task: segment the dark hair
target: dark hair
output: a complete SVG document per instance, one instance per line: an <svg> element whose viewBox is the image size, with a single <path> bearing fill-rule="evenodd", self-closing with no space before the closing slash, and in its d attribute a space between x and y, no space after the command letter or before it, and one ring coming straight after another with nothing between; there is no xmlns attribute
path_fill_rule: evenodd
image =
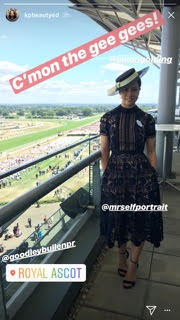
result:
<svg viewBox="0 0 180 320"><path fill-rule="evenodd" d="M139 85L139 89L141 89L141 78L139 77L137 81L138 85Z"/></svg>
<svg viewBox="0 0 180 320"><path fill-rule="evenodd" d="M10 8L6 14L6 18L9 19L10 19L10 13L12 10L14 14L14 18L12 19L17 19L17 13L16 9L11 8L11 10Z"/></svg>
<svg viewBox="0 0 180 320"><path fill-rule="evenodd" d="M133 83L132 84L132 85L137 83L140 91L141 87L141 80L140 76L136 81L135 79ZM118 89L119 93L123 92L123 91L128 89L130 87L126 87L128 88L122 90L120 87L119 91Z"/></svg>

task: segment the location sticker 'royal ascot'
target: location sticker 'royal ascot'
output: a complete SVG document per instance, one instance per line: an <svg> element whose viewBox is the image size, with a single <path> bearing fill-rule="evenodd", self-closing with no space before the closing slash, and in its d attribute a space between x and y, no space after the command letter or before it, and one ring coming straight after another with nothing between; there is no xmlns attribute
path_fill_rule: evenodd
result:
<svg viewBox="0 0 180 320"><path fill-rule="evenodd" d="M6 280L9 282L82 282L86 281L86 265L82 264L8 264L6 267Z"/></svg>
<svg viewBox="0 0 180 320"><path fill-rule="evenodd" d="M82 63L87 61L112 49L120 45L130 41L161 26L164 22L163 18L158 10L156 10L127 24L93 40L80 46L65 53L38 66L12 78L9 81L14 93L19 93L38 84L42 82L66 71Z"/></svg>

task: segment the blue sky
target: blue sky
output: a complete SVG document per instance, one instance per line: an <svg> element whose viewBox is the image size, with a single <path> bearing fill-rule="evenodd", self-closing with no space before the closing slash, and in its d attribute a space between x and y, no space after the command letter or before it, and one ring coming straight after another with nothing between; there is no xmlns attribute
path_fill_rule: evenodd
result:
<svg viewBox="0 0 180 320"><path fill-rule="evenodd" d="M77 47L106 33L106 31L87 16L68 7L71 3L67 1L57 0L52 1L42 0L36 1L36 3L48 3L53 2L61 5L30 5L33 1L1 1L0 10L0 89L1 103L47 103L112 103L119 104L120 100L118 95L111 97L107 96L107 89L113 86L117 76L129 68L135 67L138 71L149 64L136 64L113 62L112 59L128 56L133 57L138 57L131 49L121 46L111 50L53 78L31 88L19 94L14 94L9 84L9 79L23 72ZM150 63L150 69L147 74L143 77L143 84L139 99L139 103L158 103L159 75L159 70ZM20 17L16 22L8 22L5 17L6 10L12 7L19 9ZM54 19L42 18L28 18L24 17L29 13L55 13L59 17ZM18 5L18 3L26 3L26 5Z"/></svg>

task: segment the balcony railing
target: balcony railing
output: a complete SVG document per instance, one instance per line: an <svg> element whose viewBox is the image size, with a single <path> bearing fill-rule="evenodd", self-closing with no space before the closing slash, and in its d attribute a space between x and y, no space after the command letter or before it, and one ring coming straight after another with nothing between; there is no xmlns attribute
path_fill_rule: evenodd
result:
<svg viewBox="0 0 180 320"><path fill-rule="evenodd" d="M83 177L81 187L82 187L89 192L89 198L98 213L98 211L100 200L100 173L99 162L101 154L100 150L95 152L91 153L94 145L98 145L98 141L99 135L85 139L60 150L54 152L34 161L27 163L17 168L12 169L5 173L1 174L0 178L4 179L16 173L35 165L64 152L71 151L75 147L86 144L85 147L88 147L88 156L74 164L72 164L61 172L55 175L34 188L16 198L0 208L0 220L1 232L5 232L5 230L13 221L19 217L34 204L67 181L68 181L82 170L89 167L88 184ZM45 223L41 223L39 230L41 234L41 238L37 238L34 230L27 238L23 240L23 243L27 243L27 248L35 249L55 243L60 244L64 242L67 239L73 238L75 234L79 231L86 221L91 217L92 213L80 214L74 219L72 219L59 208L59 209L50 216ZM3 319L6 319L8 313L10 319L14 314L14 310L17 309L17 305L16 301L19 301L18 295L22 295L22 304L25 298L24 291L28 286L34 289L37 284L33 283L8 283L5 278L5 272L6 264L12 262L10 261L6 263L1 261L1 288L0 297L2 308ZM11 263L51 263L57 259L63 252L59 251L28 258L15 261ZM21 246L7 253L3 252L3 255L7 254L11 256L21 252L22 246Z"/></svg>

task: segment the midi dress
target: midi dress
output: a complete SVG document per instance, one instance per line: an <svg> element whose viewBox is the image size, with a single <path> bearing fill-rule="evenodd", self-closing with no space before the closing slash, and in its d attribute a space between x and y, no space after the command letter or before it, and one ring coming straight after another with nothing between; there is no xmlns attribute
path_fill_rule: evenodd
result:
<svg viewBox="0 0 180 320"><path fill-rule="evenodd" d="M163 238L163 228L162 211L137 211L125 211L121 210L111 211L109 206L118 205L129 205L133 204L140 205L161 205L159 187L156 170L151 165L147 157L144 152L145 144L147 138L155 137L155 122L153 117L142 110L136 105L128 109L121 105L108 112L107 112L100 118L100 134L108 136L109 142L110 156L105 170L102 177L101 186L100 233L104 237L109 248L111 248L117 243L118 247L130 240L136 246L140 246L143 241L148 241L158 248ZM106 205L106 211L102 205Z"/></svg>

